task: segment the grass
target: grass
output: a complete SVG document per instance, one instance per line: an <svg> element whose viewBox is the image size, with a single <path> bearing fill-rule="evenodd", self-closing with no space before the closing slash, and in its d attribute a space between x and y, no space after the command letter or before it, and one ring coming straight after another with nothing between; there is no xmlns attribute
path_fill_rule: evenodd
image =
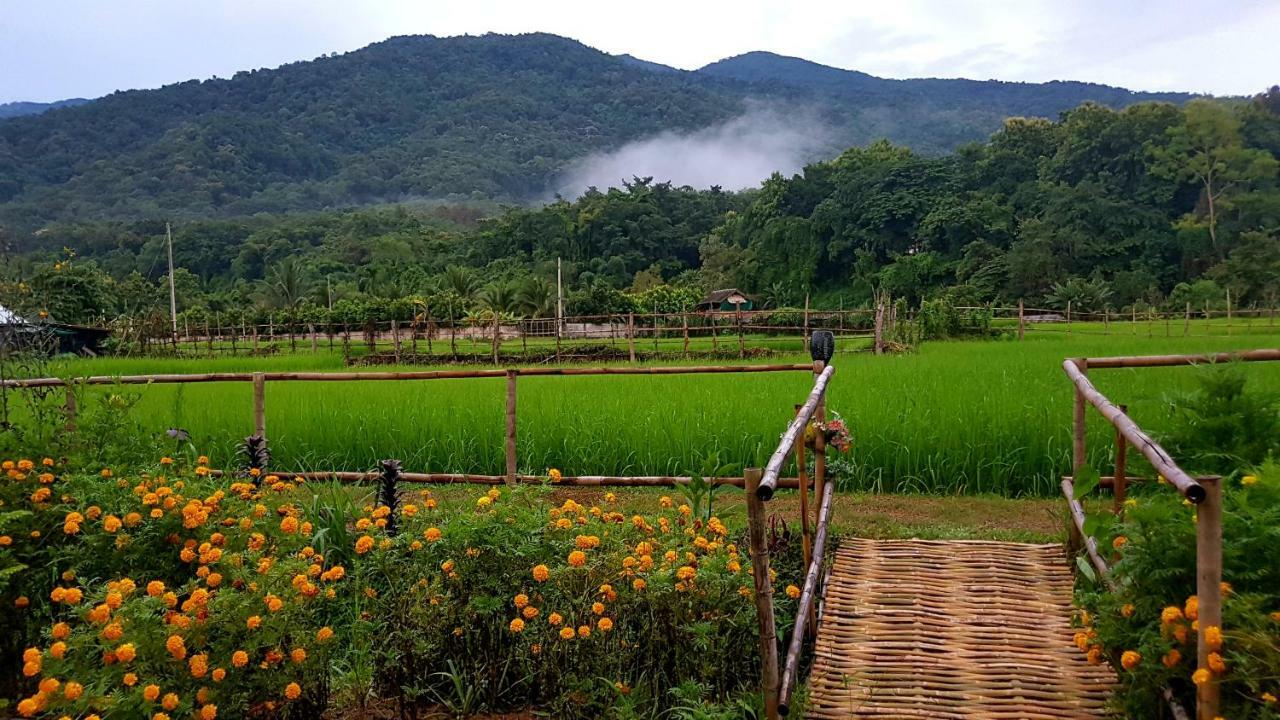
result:
<svg viewBox="0 0 1280 720"><path fill-rule="evenodd" d="M1058 478L1070 465L1071 386L1059 367L1064 357L1220 351L1280 346L1280 333L1257 321L1246 331L1238 322L1229 336L1222 320L1193 327L1191 336L1120 332L1114 323L1108 336L1100 324L1073 324L1072 332L1034 328L1024 340L930 342L904 356L840 355L827 406L851 423L855 448L841 463L843 489L873 492L1056 496ZM520 379L518 442L521 471L539 473L556 466L568 474L686 474L699 471L710 457L734 470L764 462L812 380L799 372L744 375L559 377ZM503 472L503 379L411 382L268 383L267 424L277 467L295 469L368 469L380 458L398 457L410 471ZM158 435L171 426L189 429L196 444L225 464L236 442L251 431L251 392L247 383L125 388L142 396L135 412L147 431ZM340 354L321 352L259 358L74 360L57 368L59 375L265 370L340 369ZM1198 368L1100 370L1091 375L1099 388L1155 435L1168 426L1166 395L1193 387ZM1090 457L1100 469L1110 463L1111 427L1090 413ZM1260 363L1249 367L1249 376L1258 387L1280 392L1280 365ZM93 397L85 397L80 404L92 413Z"/></svg>

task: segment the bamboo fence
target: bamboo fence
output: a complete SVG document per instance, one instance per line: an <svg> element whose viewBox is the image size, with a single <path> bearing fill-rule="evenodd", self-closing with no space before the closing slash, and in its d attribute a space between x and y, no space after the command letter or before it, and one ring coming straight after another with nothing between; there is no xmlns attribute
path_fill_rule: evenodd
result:
<svg viewBox="0 0 1280 720"><path fill-rule="evenodd" d="M1091 405L1116 429L1115 473L1098 484L1111 487L1115 496L1115 512L1123 513L1123 497L1128 483L1135 480L1127 476L1127 448L1131 445L1145 457L1157 473L1197 507L1196 576L1199 607L1198 626L1198 669L1208 668L1209 644L1204 636L1208 627L1221 627L1221 588L1223 543L1220 477L1212 476L1192 477L1179 467L1172 457L1127 415L1125 407L1114 403L1094 387L1088 376L1090 369L1167 367L1238 361L1251 362L1280 360L1280 349L1260 349L1246 352L1197 355L1134 356L1068 359L1063 362L1063 369L1075 387L1073 414L1073 475L1063 478L1061 485L1072 518L1071 539L1074 547L1083 549L1101 578L1114 590L1109 566L1098 550L1096 541L1084 532L1085 513L1074 484L1087 465L1086 429L1087 409ZM1212 720L1218 716L1220 688L1216 677L1210 672L1210 680L1197 687L1196 720ZM1170 692L1164 694L1176 716L1186 716Z"/></svg>

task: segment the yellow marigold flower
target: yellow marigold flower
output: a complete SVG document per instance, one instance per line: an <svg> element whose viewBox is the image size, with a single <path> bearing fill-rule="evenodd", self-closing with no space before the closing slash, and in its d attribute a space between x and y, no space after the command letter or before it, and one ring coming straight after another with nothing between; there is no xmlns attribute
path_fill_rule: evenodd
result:
<svg viewBox="0 0 1280 720"><path fill-rule="evenodd" d="M1090 649L1086 655L1087 662L1092 665L1100 665L1102 662L1102 652L1100 648L1095 646Z"/></svg>
<svg viewBox="0 0 1280 720"><path fill-rule="evenodd" d="M519 618L514 618L510 623L509 628L512 633L521 633L525 628L525 624L523 620Z"/></svg>
<svg viewBox="0 0 1280 720"><path fill-rule="evenodd" d="M1192 682L1198 686L1202 685L1210 681L1211 677L1211 671L1205 668L1199 668L1192 675Z"/></svg>
<svg viewBox="0 0 1280 720"><path fill-rule="evenodd" d="M439 541L442 536L440 529L435 527L430 527L424 531L424 538L429 542L433 543Z"/></svg>
<svg viewBox="0 0 1280 720"><path fill-rule="evenodd" d="M1186 601L1184 609L1184 615L1186 619L1194 621L1198 619L1198 596L1192 595Z"/></svg>
<svg viewBox="0 0 1280 720"><path fill-rule="evenodd" d="M561 639L565 640L569 640L575 638L575 631L570 627L565 627L560 630L559 635Z"/></svg>
<svg viewBox="0 0 1280 720"><path fill-rule="evenodd" d="M307 659L307 653L305 649L306 648L298 647L291 650L290 655L291 661L296 664L302 664Z"/></svg>
<svg viewBox="0 0 1280 720"><path fill-rule="evenodd" d="M1176 649L1172 649L1162 657L1162 664L1168 668L1174 668L1181 660L1181 655L1180 651Z"/></svg>
<svg viewBox="0 0 1280 720"><path fill-rule="evenodd" d="M558 482L562 479L562 475L561 471L555 468L550 468L548 471L548 475L549 479L553 482Z"/></svg>
<svg viewBox="0 0 1280 720"><path fill-rule="evenodd" d="M174 693L166 693L161 700L161 704L164 709L168 711L174 710L179 705L179 696Z"/></svg>
<svg viewBox="0 0 1280 720"><path fill-rule="evenodd" d="M492 505L493 499L486 495L479 497L476 501L476 505L477 509L482 510L489 508Z"/></svg>
<svg viewBox="0 0 1280 720"><path fill-rule="evenodd" d="M291 682L285 687L284 696L289 700L296 700L301 694L301 687L295 682Z"/></svg>
<svg viewBox="0 0 1280 720"><path fill-rule="evenodd" d="M238 668L242 668L247 665L249 658L247 653L243 650L238 650L233 652L231 662L234 667Z"/></svg>
<svg viewBox="0 0 1280 720"><path fill-rule="evenodd" d="M451 560L447 560L441 563L441 568L443 572L448 573L452 573L455 568L455 563Z"/></svg>
<svg viewBox="0 0 1280 720"><path fill-rule="evenodd" d="M334 632L330 627L326 626L319 629L316 634L316 638L317 642L322 643L326 642L334 637Z"/></svg>
<svg viewBox="0 0 1280 720"><path fill-rule="evenodd" d="M1271 705L1277 704L1279 702L1277 696L1269 692L1265 692L1260 695L1260 699L1265 703Z"/></svg>
<svg viewBox="0 0 1280 720"><path fill-rule="evenodd" d="M645 580L641 578L636 578L632 583L633 591L640 592L644 590L646 586Z"/></svg>
<svg viewBox="0 0 1280 720"><path fill-rule="evenodd" d="M696 569L687 565L685 566L681 566L676 572L676 579L682 582L688 582L694 579L696 575Z"/></svg>
<svg viewBox="0 0 1280 720"><path fill-rule="evenodd" d="M261 624L261 619L259 615L254 615L246 618L246 627L251 630L257 629Z"/></svg>
<svg viewBox="0 0 1280 720"><path fill-rule="evenodd" d="M1258 482L1258 478L1253 475L1246 475L1241 478L1241 484L1245 486L1253 485Z"/></svg>
<svg viewBox="0 0 1280 720"><path fill-rule="evenodd" d="M801 594L800 588L793 584L789 584L786 588L785 592L789 598L794 599L798 599Z"/></svg>
<svg viewBox="0 0 1280 720"><path fill-rule="evenodd" d="M364 554L370 551L374 546L374 542L373 538L367 535L363 535L357 540L355 546L355 551L359 554Z"/></svg>
<svg viewBox="0 0 1280 720"><path fill-rule="evenodd" d="M138 682L138 678L137 674L132 672L128 672L123 676L122 681L125 686L130 687L134 686Z"/></svg>
<svg viewBox="0 0 1280 720"><path fill-rule="evenodd" d="M130 662L136 658L136 653L135 646L131 643L125 643L116 648L114 653L118 661L125 663Z"/></svg>
<svg viewBox="0 0 1280 720"><path fill-rule="evenodd" d="M160 696L160 690L159 685L151 684L144 687L143 692L143 697L146 702L155 702Z"/></svg>
<svg viewBox="0 0 1280 720"><path fill-rule="evenodd" d="M613 628L613 621L607 617L603 617L598 620L597 627L601 632L610 632Z"/></svg>
<svg viewBox="0 0 1280 720"><path fill-rule="evenodd" d="M581 551L575 550L570 552L568 556L567 561L570 566L579 568L585 565L586 561L586 555Z"/></svg>
<svg viewBox="0 0 1280 720"><path fill-rule="evenodd" d="M1210 626L1205 629L1205 638L1206 644L1210 650L1219 650L1222 646L1223 638L1221 629L1217 626Z"/></svg>
<svg viewBox="0 0 1280 720"><path fill-rule="evenodd" d="M1167 606L1162 610L1161 617L1162 624L1171 624L1181 620L1183 616L1181 609L1175 606Z"/></svg>
<svg viewBox="0 0 1280 720"><path fill-rule="evenodd" d="M600 615L604 613L606 608L604 604L600 602L595 602L592 606L592 612L597 615Z"/></svg>
<svg viewBox="0 0 1280 720"><path fill-rule="evenodd" d="M548 617L548 623L553 626L557 626L561 624L563 620L562 616L556 612L552 612Z"/></svg>
<svg viewBox="0 0 1280 720"><path fill-rule="evenodd" d="M65 684L63 696L68 700L74 701L82 695L83 691L83 687L79 682L70 681Z"/></svg>

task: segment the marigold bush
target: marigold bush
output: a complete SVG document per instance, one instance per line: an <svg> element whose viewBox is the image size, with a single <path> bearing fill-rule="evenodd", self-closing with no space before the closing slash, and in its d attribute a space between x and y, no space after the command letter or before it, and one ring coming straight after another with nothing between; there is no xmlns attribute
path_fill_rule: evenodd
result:
<svg viewBox="0 0 1280 720"><path fill-rule="evenodd" d="M22 717L316 717L328 706L362 703L372 694L409 708L427 705L497 710L541 707L562 718L647 712L680 701L735 702L758 686L757 634L749 564L724 521L695 519L687 506L656 498L649 513L627 516L610 494L597 505L583 505L547 485L490 490L446 510L428 489L402 493L395 518L387 507L360 504L368 488L309 486L264 473L242 479L215 479L200 463L166 458L152 473L60 474L56 462L5 462L8 479L0 487L0 601L15 611L0 614L10 646L0 666L10 684L4 693ZM775 538L775 596L784 635L795 601L784 589L798 574L798 557L781 534Z"/></svg>
<svg viewBox="0 0 1280 720"><path fill-rule="evenodd" d="M1235 720L1280 720L1280 565L1280 466L1271 463L1259 470L1223 480L1224 590L1222 627L1207 629L1210 669L1197 675L1198 601L1196 594L1196 509L1167 486L1151 488L1127 501L1124 517L1102 533L1099 546L1113 548L1118 559L1111 568L1120 590L1113 592L1083 574L1077 588L1079 629L1074 640L1092 663L1109 662L1116 668L1121 688L1115 699L1128 717L1164 717L1163 688L1170 687L1185 707L1195 707L1195 685L1211 676L1221 682L1223 716Z"/></svg>

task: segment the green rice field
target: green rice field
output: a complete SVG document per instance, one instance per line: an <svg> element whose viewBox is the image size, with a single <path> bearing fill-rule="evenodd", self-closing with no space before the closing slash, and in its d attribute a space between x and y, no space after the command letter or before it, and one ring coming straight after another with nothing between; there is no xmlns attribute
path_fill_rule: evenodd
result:
<svg viewBox="0 0 1280 720"><path fill-rule="evenodd" d="M838 355L827 407L850 423L856 444L842 464L842 486L858 491L1041 496L1057 494L1057 479L1070 465L1071 386L1059 366L1064 357L1224 351L1280 346L1280 332L1261 321L1244 328L1238 319L1234 328L1196 325L1193 333L1125 332L1077 323L1071 331L1034 329L1022 343L1013 339L930 342L907 354L879 356L863 353ZM518 452L520 472L541 473L552 466L568 474L648 475L697 473L713 458L727 473L764 462L812 381L807 372L657 376L528 377L519 379ZM267 384L267 431L278 470L364 470L383 458L399 458L410 471L502 474L505 380L498 378L379 382L276 382ZM87 388L79 402L83 413L103 412L101 398L111 393L138 394L132 418L158 438L170 427L183 427L216 464L230 463L236 442L252 431L251 387L248 382ZM224 371L342 370L341 354L308 352L263 358L167 359L104 358L63 362L54 369L59 376ZM1193 388L1199 368L1097 370L1091 376L1099 388L1157 437L1168 421L1167 395ZM1091 456L1100 468L1110 462L1112 431L1102 418L1091 411ZM1256 363L1247 372L1258 388L1280 391L1280 363ZM804 362L799 353L766 362Z"/></svg>

